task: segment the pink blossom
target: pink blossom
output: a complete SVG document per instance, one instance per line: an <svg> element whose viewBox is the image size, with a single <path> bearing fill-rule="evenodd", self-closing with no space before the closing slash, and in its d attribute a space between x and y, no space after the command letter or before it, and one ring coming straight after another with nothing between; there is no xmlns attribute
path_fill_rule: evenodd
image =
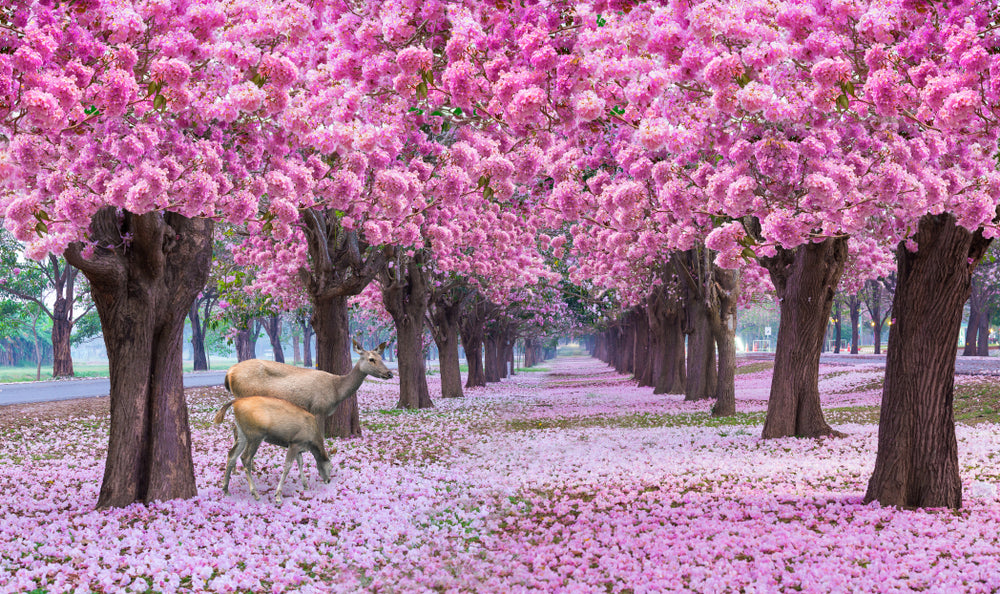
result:
<svg viewBox="0 0 1000 594"><path fill-rule="evenodd" d="M396 55L396 62L404 74L411 74L421 72L429 69L433 60L433 53L428 49L423 47L409 46L399 51Z"/></svg>

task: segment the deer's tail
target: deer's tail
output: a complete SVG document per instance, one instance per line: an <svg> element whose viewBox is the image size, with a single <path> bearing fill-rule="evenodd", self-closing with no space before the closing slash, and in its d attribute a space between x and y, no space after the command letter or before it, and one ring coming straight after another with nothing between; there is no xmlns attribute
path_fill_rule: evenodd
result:
<svg viewBox="0 0 1000 594"><path fill-rule="evenodd" d="M225 416L226 412L235 401L236 400L232 400L222 405L222 406L217 412L214 418L213 422L216 426L222 423Z"/></svg>
<svg viewBox="0 0 1000 594"><path fill-rule="evenodd" d="M224 379L224 386L227 391L232 392L230 385L229 373L227 372Z"/></svg>

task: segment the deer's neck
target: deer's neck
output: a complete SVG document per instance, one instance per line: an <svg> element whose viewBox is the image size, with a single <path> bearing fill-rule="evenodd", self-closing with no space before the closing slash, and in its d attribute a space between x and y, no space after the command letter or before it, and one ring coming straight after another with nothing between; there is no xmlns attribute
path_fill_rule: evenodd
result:
<svg viewBox="0 0 1000 594"><path fill-rule="evenodd" d="M342 377L342 382L340 382L340 399L342 400L347 398L351 395L355 393L363 382L367 374L360 370L360 360L350 371L349 373Z"/></svg>

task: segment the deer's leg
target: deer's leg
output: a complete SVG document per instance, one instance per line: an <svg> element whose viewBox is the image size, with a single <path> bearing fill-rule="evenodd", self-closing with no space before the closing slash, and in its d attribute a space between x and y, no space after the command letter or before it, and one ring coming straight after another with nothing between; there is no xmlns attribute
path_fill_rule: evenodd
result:
<svg viewBox="0 0 1000 594"><path fill-rule="evenodd" d="M283 484L288 474L294 460L297 458L301 461L301 453L299 449L295 444L291 444L287 450L285 464L277 486L275 497L275 504L280 505L282 501L282 492Z"/></svg>
<svg viewBox="0 0 1000 594"><path fill-rule="evenodd" d="M260 444L258 441L255 446L251 441L244 451L242 456L241 456L244 467L249 469L250 473L254 471L254 459Z"/></svg>
<svg viewBox="0 0 1000 594"><path fill-rule="evenodd" d="M234 430L235 442L227 457L227 463L222 486L222 490L224 494L229 495L228 490L231 474L235 466L237 459L244 450L247 444L247 440L245 434L239 429L238 424Z"/></svg>
<svg viewBox="0 0 1000 594"><path fill-rule="evenodd" d="M254 455L260 443L260 439L252 440L248 440L247 447L252 453L245 461L244 467L250 487L250 491L255 500L259 500L260 497L252 478L251 468ZM245 463L249 461L249 465Z"/></svg>
<svg viewBox="0 0 1000 594"><path fill-rule="evenodd" d="M307 482L305 474L303 460L302 451L300 450L297 455L297 461L300 474L301 481L303 488L307 488Z"/></svg>
<svg viewBox="0 0 1000 594"><path fill-rule="evenodd" d="M253 460L260 443L259 441L256 446L249 444L246 450L245 449L241 458L244 468L248 468L251 473L254 471L253 464Z"/></svg>

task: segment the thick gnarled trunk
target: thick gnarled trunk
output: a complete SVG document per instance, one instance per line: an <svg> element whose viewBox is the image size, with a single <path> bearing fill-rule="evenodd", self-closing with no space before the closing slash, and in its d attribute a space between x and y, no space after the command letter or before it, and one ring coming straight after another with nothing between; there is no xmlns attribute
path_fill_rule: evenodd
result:
<svg viewBox="0 0 1000 594"><path fill-rule="evenodd" d="M367 245L359 236L358 232L341 227L338 212L331 210L307 209L302 211L303 228L306 236L309 256L308 268L299 269L299 274L312 303L312 330L316 336L316 369L339 375L346 374L351 368L351 338L349 333L347 297L361 293L386 262L383 251ZM327 437L349 437L362 435L358 413L357 394L353 394L342 402L326 420L325 431ZM311 367L308 329L304 334L306 349L304 356L306 366Z"/></svg>
<svg viewBox="0 0 1000 594"><path fill-rule="evenodd" d="M647 309L653 355L651 376L654 384L654 394L685 394L686 375L683 324L679 303L674 299L666 296L661 292L647 300Z"/></svg>
<svg viewBox="0 0 1000 594"><path fill-rule="evenodd" d="M92 257L84 259L79 245L71 246L65 257L87 276L101 321L109 359L111 415L107 460L97 507L121 507L134 503L196 496L187 406L184 396L182 362L184 321L190 306L207 279L212 251L212 222L204 219L189 219L173 213L116 214L114 209L104 209L93 217L91 235L99 245L120 244L120 237L130 234L131 245L110 250L98 247Z"/></svg>
<svg viewBox="0 0 1000 594"><path fill-rule="evenodd" d="M695 296L685 302L685 308L688 318L689 333L687 335L687 379L684 390L686 401L714 398L717 385L717 372L715 352L715 340L709 318L710 312L700 297Z"/></svg>
<svg viewBox="0 0 1000 594"><path fill-rule="evenodd" d="M397 337L398 371L400 382L400 394L397 408L410 409L433 408L426 380L426 370L423 352L423 325L427 307L428 289L419 254L398 267L405 267L405 271L401 270L395 275L388 275L383 279L382 296L383 304L393 319Z"/></svg>
<svg viewBox="0 0 1000 594"><path fill-rule="evenodd" d="M234 341L238 362L256 358L256 343L259 331L258 326L258 322L254 319L249 319L247 327L239 329L236 334Z"/></svg>
<svg viewBox="0 0 1000 594"><path fill-rule="evenodd" d="M964 302L968 299L973 268L983 256L989 244L980 232L972 233L956 225L952 215L926 216L922 218L914 239L919 248L914 254L900 244L896 252L898 282L893 304L894 326L889 338L879 426L878 448L874 470L864 500L877 501L886 506L960 508L962 499L953 410L955 358Z"/></svg>
<svg viewBox="0 0 1000 594"><path fill-rule="evenodd" d="M316 368L337 375L346 375L352 367L347 296L314 296L311 326L316 334ZM325 432L327 437L348 437L361 435L361 429L357 397L355 393L340 403L326 419Z"/></svg>
<svg viewBox="0 0 1000 594"><path fill-rule="evenodd" d="M712 409L712 415L716 417L730 416L735 414L735 380L736 358L735 337L737 321L737 310L739 295L739 276L737 270L727 270L715 268L716 296L717 305L710 320L713 334L718 353L718 372L715 396L716 402Z"/></svg>
<svg viewBox="0 0 1000 594"><path fill-rule="evenodd" d="M771 438L792 436L813 437L835 434L823 417L818 388L818 369L821 350L834 295L847 255L847 239L841 238L802 245L792 250L779 249L775 256L761 259L761 263L769 272L779 298L781 315L777 339L773 377L762 438Z"/></svg>
<svg viewBox="0 0 1000 594"><path fill-rule="evenodd" d="M448 398L463 397L458 347L459 343L459 322L461 311L461 301L449 301L446 295L429 305L432 334L439 353L439 365L442 396Z"/></svg>

